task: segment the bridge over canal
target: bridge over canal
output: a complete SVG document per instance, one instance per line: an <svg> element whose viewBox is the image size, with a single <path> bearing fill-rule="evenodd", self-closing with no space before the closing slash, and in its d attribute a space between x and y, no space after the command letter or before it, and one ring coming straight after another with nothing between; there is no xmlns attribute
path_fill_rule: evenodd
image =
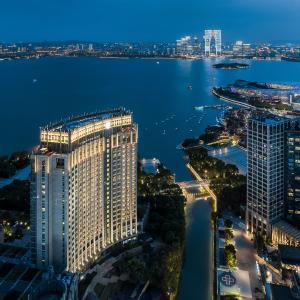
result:
<svg viewBox="0 0 300 300"><path fill-rule="evenodd" d="M178 184L182 191L184 196L186 197L187 201L192 201L196 199L196 198L203 197L203 194L205 194L207 186L208 188L209 186L209 182L205 181L198 181L195 180L191 181L176 182L177 185Z"/></svg>

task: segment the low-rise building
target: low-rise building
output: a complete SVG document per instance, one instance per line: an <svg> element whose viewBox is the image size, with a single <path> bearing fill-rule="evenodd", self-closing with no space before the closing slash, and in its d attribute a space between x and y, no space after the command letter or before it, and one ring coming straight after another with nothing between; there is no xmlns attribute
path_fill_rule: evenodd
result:
<svg viewBox="0 0 300 300"><path fill-rule="evenodd" d="M285 245L279 245L278 248L279 256L282 268L289 269L293 270L300 271L300 247L297 247Z"/></svg>
<svg viewBox="0 0 300 300"><path fill-rule="evenodd" d="M276 246L280 244L294 246L300 246L300 231L289 223L283 220L281 220L272 225L272 244Z"/></svg>

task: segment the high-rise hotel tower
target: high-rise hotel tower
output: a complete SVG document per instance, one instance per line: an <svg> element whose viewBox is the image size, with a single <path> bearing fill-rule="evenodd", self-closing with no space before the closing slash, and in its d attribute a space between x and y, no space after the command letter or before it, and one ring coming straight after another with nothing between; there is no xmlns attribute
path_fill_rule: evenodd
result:
<svg viewBox="0 0 300 300"><path fill-rule="evenodd" d="M32 251L34 262L40 267L53 266L55 270L60 271L66 270L72 272L82 271L100 255L102 251L114 244L134 237L137 233L137 143L138 135L137 126L133 122L131 113L122 109L118 109L109 111L93 113L71 118L67 120L41 128L40 133L40 144L34 152L32 156L31 203Z"/></svg>

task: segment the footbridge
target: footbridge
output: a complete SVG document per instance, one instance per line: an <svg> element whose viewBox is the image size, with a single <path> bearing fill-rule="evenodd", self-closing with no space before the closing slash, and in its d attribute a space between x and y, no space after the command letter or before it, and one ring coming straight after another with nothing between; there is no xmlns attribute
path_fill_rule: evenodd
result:
<svg viewBox="0 0 300 300"><path fill-rule="evenodd" d="M209 185L209 182L201 180L202 181L198 181L194 180L192 181L188 181L176 182L176 184L180 187L182 191L184 196L186 197L187 201L192 201L200 197L205 193L206 189Z"/></svg>
<svg viewBox="0 0 300 300"><path fill-rule="evenodd" d="M176 184L178 184L182 189L195 188L205 187L209 186L209 182L207 181L198 181L192 180L194 181L188 181L176 182Z"/></svg>
<svg viewBox="0 0 300 300"><path fill-rule="evenodd" d="M188 201L193 200L202 196L204 192L210 196L214 201L213 210L216 211L217 209L217 200L216 196L212 190L210 189L209 182L202 178L201 177L192 166L190 163L187 163L187 168L189 169L193 176L196 180L190 181L177 182L182 191L184 196L185 196Z"/></svg>

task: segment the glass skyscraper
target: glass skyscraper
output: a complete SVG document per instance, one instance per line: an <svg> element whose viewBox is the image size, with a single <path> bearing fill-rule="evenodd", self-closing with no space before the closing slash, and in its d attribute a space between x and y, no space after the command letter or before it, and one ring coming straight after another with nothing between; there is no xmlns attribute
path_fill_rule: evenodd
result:
<svg viewBox="0 0 300 300"><path fill-rule="evenodd" d="M285 132L289 123L287 119L270 115L254 117L248 121L247 138L247 211L246 215L247 219L247 229L252 233L259 233L266 236L270 236L272 224L284 216L284 195L285 187L284 180L285 158Z"/></svg>
<svg viewBox="0 0 300 300"><path fill-rule="evenodd" d="M286 189L285 196L285 217L298 227L300 227L300 131L299 124L295 123L296 124L292 124L291 129L286 132L286 164L285 177L286 181L285 185Z"/></svg>

